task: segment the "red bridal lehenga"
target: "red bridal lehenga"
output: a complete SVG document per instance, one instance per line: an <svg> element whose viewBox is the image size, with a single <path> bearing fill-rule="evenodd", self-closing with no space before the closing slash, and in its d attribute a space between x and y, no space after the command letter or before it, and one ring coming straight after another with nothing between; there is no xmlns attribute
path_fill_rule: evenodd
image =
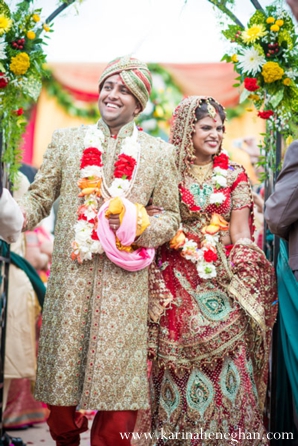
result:
<svg viewBox="0 0 298 446"><path fill-rule="evenodd" d="M169 243L160 248L156 262L165 284L173 299L158 323L150 323L149 336L149 352L153 360L151 376L152 422L151 431L154 438L151 445L182 445L201 446L237 444L254 445L268 444L263 423L263 409L267 384L268 360L272 327L276 316L276 289L273 269L262 251L249 240L245 239L232 246L224 246L221 242L217 243L216 277L207 280L200 278L195 263L181 256L181 251L169 248ZM230 162L227 171L227 187L221 189L225 200L219 205L210 204L210 193L213 189L211 173L201 186L196 181L194 175L188 175L180 186L182 229L187 238L200 244L202 240L202 228L210 222L211 215L215 212L229 222L232 211L246 207L253 208L249 183L243 168Z"/></svg>

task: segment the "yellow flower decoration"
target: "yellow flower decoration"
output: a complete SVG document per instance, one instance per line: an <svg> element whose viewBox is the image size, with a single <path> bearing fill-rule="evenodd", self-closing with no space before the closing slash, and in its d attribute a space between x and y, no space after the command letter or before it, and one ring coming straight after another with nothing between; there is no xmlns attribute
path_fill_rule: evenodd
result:
<svg viewBox="0 0 298 446"><path fill-rule="evenodd" d="M278 25L280 27L284 25L284 21L281 19L280 19L276 21L276 25Z"/></svg>
<svg viewBox="0 0 298 446"><path fill-rule="evenodd" d="M5 33L7 33L10 29L12 25L12 20L3 14L0 14L0 36L1 36Z"/></svg>
<svg viewBox="0 0 298 446"><path fill-rule="evenodd" d="M248 112L253 112L254 109L251 107L247 107L246 110Z"/></svg>
<svg viewBox="0 0 298 446"><path fill-rule="evenodd" d="M256 101L260 100L260 96L256 94L250 94L248 97L248 99L250 99L254 101Z"/></svg>
<svg viewBox="0 0 298 446"><path fill-rule="evenodd" d="M293 141L293 137L294 136L290 135L286 138L285 143L286 141L286 147L288 147Z"/></svg>
<svg viewBox="0 0 298 446"><path fill-rule="evenodd" d="M291 82L292 82L290 78L286 77L288 78L286 78L283 80L283 84L286 86L290 86Z"/></svg>
<svg viewBox="0 0 298 446"><path fill-rule="evenodd" d="M267 30L266 32L264 25L260 24L255 24L246 30L241 33L242 40L246 43L253 43L260 38L266 35L267 34Z"/></svg>
<svg viewBox="0 0 298 446"><path fill-rule="evenodd" d="M27 32L27 38L30 40L34 40L36 36L35 32L31 30Z"/></svg>
<svg viewBox="0 0 298 446"><path fill-rule="evenodd" d="M162 107L163 106L158 105L155 107L155 111L153 112L153 116L156 117L162 118L164 115L164 111Z"/></svg>
<svg viewBox="0 0 298 446"><path fill-rule="evenodd" d="M231 61L237 63L238 62L238 58L237 54L233 54L231 57Z"/></svg>
<svg viewBox="0 0 298 446"><path fill-rule="evenodd" d="M46 24L43 24L43 28L45 32L49 32L50 31L50 27Z"/></svg>
<svg viewBox="0 0 298 446"><path fill-rule="evenodd" d="M40 21L40 16L37 14L33 14L32 18L35 23L36 21L36 23Z"/></svg>
<svg viewBox="0 0 298 446"><path fill-rule="evenodd" d="M27 53L23 52L21 52L16 56L11 59L10 69L14 74L18 75L22 75L26 73L30 66L30 59Z"/></svg>
<svg viewBox="0 0 298 446"><path fill-rule="evenodd" d="M267 18L266 23L270 24L275 22L275 18L271 16Z"/></svg>
<svg viewBox="0 0 298 446"><path fill-rule="evenodd" d="M263 65L261 74L262 74L266 83L272 83L276 81L281 79L284 74L284 70L280 67L278 63L274 62L268 62Z"/></svg>
<svg viewBox="0 0 298 446"><path fill-rule="evenodd" d="M280 29L280 28L277 24L273 24L270 28L270 30L274 32L278 32Z"/></svg>

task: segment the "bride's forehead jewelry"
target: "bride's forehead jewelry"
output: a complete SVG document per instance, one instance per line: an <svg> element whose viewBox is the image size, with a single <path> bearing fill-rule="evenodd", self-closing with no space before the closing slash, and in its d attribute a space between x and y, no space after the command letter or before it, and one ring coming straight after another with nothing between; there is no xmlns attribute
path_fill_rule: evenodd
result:
<svg viewBox="0 0 298 446"><path fill-rule="evenodd" d="M217 115L217 111L213 105L208 101L207 102L207 111L210 117L215 121L216 115Z"/></svg>

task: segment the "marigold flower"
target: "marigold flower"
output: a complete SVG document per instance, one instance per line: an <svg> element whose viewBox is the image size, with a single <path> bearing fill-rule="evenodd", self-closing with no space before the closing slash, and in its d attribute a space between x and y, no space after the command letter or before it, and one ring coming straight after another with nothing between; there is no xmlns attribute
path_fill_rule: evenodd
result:
<svg viewBox="0 0 298 446"><path fill-rule="evenodd" d="M257 101L260 100L260 96L256 94L251 94L248 96L248 100L249 99L253 101Z"/></svg>
<svg viewBox="0 0 298 446"><path fill-rule="evenodd" d="M36 36L35 32L31 30L30 29L27 33L27 38L30 40L34 40Z"/></svg>
<svg viewBox="0 0 298 446"><path fill-rule="evenodd" d="M186 238L182 230L178 230L175 236L171 239L170 243L170 247L173 249L177 249L182 248L182 247L185 243Z"/></svg>
<svg viewBox="0 0 298 446"><path fill-rule="evenodd" d="M270 28L271 31L273 32L277 32L281 29L280 28L277 24L273 24Z"/></svg>
<svg viewBox="0 0 298 446"><path fill-rule="evenodd" d="M286 78L283 80L283 84L286 86L289 86L291 83L292 82L290 78L286 77L288 78Z"/></svg>
<svg viewBox="0 0 298 446"><path fill-rule="evenodd" d="M260 24L255 24L248 28L247 30L243 31L241 36L243 41L246 43L253 43L260 38L266 35L267 34L267 30L266 32L264 25Z"/></svg>
<svg viewBox="0 0 298 446"><path fill-rule="evenodd" d="M263 65L261 74L262 74L266 83L272 83L282 78L284 74L284 70L281 68L277 62L268 62Z"/></svg>
<svg viewBox="0 0 298 446"><path fill-rule="evenodd" d="M235 63L239 62L238 61L238 57L237 54L233 54L231 57L231 61Z"/></svg>
<svg viewBox="0 0 298 446"><path fill-rule="evenodd" d="M35 23L36 21L36 23L40 21L40 16L37 14L33 14L32 18Z"/></svg>
<svg viewBox="0 0 298 446"><path fill-rule="evenodd" d="M280 19L275 22L277 26L278 25L280 27L284 25L284 21L281 19Z"/></svg>
<svg viewBox="0 0 298 446"><path fill-rule="evenodd" d="M50 27L46 24L43 24L43 28L45 32L49 32L50 31Z"/></svg>
<svg viewBox="0 0 298 446"><path fill-rule="evenodd" d="M11 27L13 22L12 21L10 18L3 14L0 14L0 36L9 31Z"/></svg>
<svg viewBox="0 0 298 446"><path fill-rule="evenodd" d="M257 86L257 78L250 78L248 77L244 79L244 85L245 89L252 92L255 91L260 88L258 84Z"/></svg>
<svg viewBox="0 0 298 446"><path fill-rule="evenodd" d="M30 66L30 59L27 53L23 52L21 52L16 56L11 58L10 69L14 74L18 75L22 75L26 73Z"/></svg>
<svg viewBox="0 0 298 446"><path fill-rule="evenodd" d="M266 23L270 24L275 22L275 18L271 16L266 19Z"/></svg>

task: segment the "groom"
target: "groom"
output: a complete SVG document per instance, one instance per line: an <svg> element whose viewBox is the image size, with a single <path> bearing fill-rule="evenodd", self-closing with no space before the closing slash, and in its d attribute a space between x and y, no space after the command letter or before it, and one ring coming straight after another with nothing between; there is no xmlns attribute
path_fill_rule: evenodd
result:
<svg viewBox="0 0 298 446"><path fill-rule="evenodd" d="M148 408L147 353L148 268L133 272L129 272L112 263L102 251L96 232L95 209L99 209L103 202L119 192L133 203L146 206L151 198L154 205L162 207L165 211L158 217L149 217L149 226L135 239L134 246L155 248L171 239L178 229L179 219L177 176L174 148L161 140L150 136L136 128L134 119L145 107L151 91L151 75L145 63L131 57L122 57L112 61L102 74L99 83L99 109L102 117L95 126L62 129L55 131L35 180L21 203L26 219L25 230L34 228L40 220L49 214L53 202L60 196L52 266L44 307L42 332L39 346L37 379L35 393L37 399L47 403L51 411L48 422L52 436L58 446L77 446L80 442L80 434L88 429L87 420L76 408L97 411L91 431L91 446L130 445L130 440L121 439L119 432L133 432L137 410ZM91 190L87 187L80 192L77 183L80 177L84 177L93 162L92 170L102 177L94 190L101 192L85 196ZM130 167L130 176L115 175L124 149L129 153L138 153ZM110 227L116 232L120 223L118 215L110 217ZM92 157L99 152L93 148L101 150L101 161Z"/></svg>

